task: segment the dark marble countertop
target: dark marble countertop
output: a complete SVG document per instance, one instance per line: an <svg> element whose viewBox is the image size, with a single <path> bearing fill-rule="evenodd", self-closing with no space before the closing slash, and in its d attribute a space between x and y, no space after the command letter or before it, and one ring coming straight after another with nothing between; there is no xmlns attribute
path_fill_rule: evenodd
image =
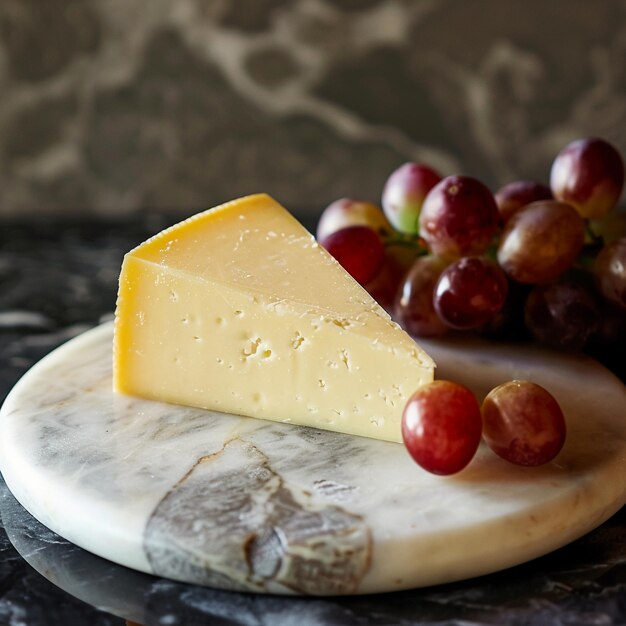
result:
<svg viewBox="0 0 626 626"><path fill-rule="evenodd" d="M503 572L455 584L392 594L346 598L281 598L217 591L156 578L117 566L77 548L39 524L17 503L0 479L0 626L115 625L121 624L168 625L217 624L251 626L401 625L405 626L428 625L466 626L483 624L597 626L626 624L626 508L589 535L547 556ZM83 222L44 221L0 224L0 398L4 398L14 383L29 367L57 345L109 317L114 305L118 270L124 251L174 220L166 216L148 215L123 221ZM599 355L624 379L624 370L618 355Z"/></svg>

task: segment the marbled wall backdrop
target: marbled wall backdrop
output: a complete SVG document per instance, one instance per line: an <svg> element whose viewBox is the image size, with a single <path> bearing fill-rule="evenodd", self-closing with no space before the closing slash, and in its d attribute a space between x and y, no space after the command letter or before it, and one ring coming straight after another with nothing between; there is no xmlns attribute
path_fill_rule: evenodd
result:
<svg viewBox="0 0 626 626"><path fill-rule="evenodd" d="M183 213L253 191L267 190L291 208L317 213L329 201L345 194L377 200L387 172L406 159L426 160L446 173L461 171L477 176L494 186L518 176L545 178L553 154L574 136L604 135L626 151L626 1L617 0L0 0L0 215L70 211L114 214L145 209L178 209Z"/></svg>

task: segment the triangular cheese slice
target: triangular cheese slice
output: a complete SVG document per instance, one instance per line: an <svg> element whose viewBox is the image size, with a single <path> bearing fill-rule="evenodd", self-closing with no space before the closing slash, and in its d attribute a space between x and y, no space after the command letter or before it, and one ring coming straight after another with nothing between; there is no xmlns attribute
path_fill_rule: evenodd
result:
<svg viewBox="0 0 626 626"><path fill-rule="evenodd" d="M267 195L261 194L236 200L196 215L156 235L125 255L121 273L115 325L114 360L114 388L119 392L151 399L399 442L402 409L413 391L433 379L434 363L418 346L285 209Z"/></svg>

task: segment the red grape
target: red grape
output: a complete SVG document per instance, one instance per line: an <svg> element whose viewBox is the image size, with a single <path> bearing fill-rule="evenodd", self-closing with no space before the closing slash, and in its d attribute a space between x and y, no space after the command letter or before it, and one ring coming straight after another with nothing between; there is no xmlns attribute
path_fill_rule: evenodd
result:
<svg viewBox="0 0 626 626"><path fill-rule="evenodd" d="M462 329L476 328L484 324L496 315L504 305L508 286L506 277L498 265L482 257L465 257L448 266L441 274L434 290L434 307L440 319L453 328Z"/></svg>
<svg viewBox="0 0 626 626"><path fill-rule="evenodd" d="M416 391L409 400L404 410L402 420L402 434L404 442L410 455L422 468L434 474L445 475L453 474L463 469L473 458L480 442L482 427L480 408L474 395L470 390L456 383L441 380L432 382Z"/></svg>
<svg viewBox="0 0 626 626"><path fill-rule="evenodd" d="M434 254L447 257L456 257L473 254L480 254L486 250L498 228L499 215L493 195L481 182L466 176L449 176L436 185L427 195L423 205L419 220L420 233Z"/></svg>
<svg viewBox="0 0 626 626"><path fill-rule="evenodd" d="M555 198L573 205L583 217L592 218L600 217L611 211L618 202L624 182L624 164L618 151L609 143L601 139L592 138L577 140L569 144L557 155L551 170L550 182Z"/></svg>
<svg viewBox="0 0 626 626"><path fill-rule="evenodd" d="M540 200L549 200L554 198L549 187L543 184L534 181L520 180L508 184L503 187L495 194L495 198L502 223L506 223L514 214L518 212L530 203Z"/></svg>
<svg viewBox="0 0 626 626"><path fill-rule="evenodd" d="M607 300L623 309L626 309L626 237L615 241L602 249L596 260L594 272L599 290Z"/></svg>
<svg viewBox="0 0 626 626"><path fill-rule="evenodd" d="M350 226L330 234L319 242L360 284L364 285L374 277L382 265L384 254L384 247L378 234L367 226Z"/></svg>
<svg viewBox="0 0 626 626"><path fill-rule="evenodd" d="M597 331L599 323L599 309L591 292L581 284L569 282L552 284L536 286L527 299L525 309L525 322L528 329L538 342L554 348L577 350L582 349Z"/></svg>
<svg viewBox="0 0 626 626"><path fill-rule="evenodd" d="M514 215L507 223L501 235L498 250L498 260L501 266L510 277L517 281L530 284L548 282L555 279L571 266L582 248L584 241L584 221L570 205L555 201L539 201L529 205L522 211Z"/></svg>
<svg viewBox="0 0 626 626"><path fill-rule="evenodd" d="M401 232L411 234L416 234L418 230L418 220L424 199L429 191L441 180L441 176L433 169L423 164L408 162L396 169L389 177L385 185L382 196L382 204L385 214L394 227Z"/></svg>
<svg viewBox="0 0 626 626"><path fill-rule="evenodd" d="M484 438L489 447L499 456L512 463L527 466L536 466L544 464L555 458L564 445L566 434L566 423L559 404L550 393L539 385L526 381L509 381L493 389L484 400L482 407Z"/></svg>
<svg viewBox="0 0 626 626"><path fill-rule="evenodd" d="M317 228L316 238L320 240L337 231L350 226L360 225L368 226L382 236L387 236L394 230L379 207L371 203L347 198L342 198L328 205L321 215Z"/></svg>
<svg viewBox="0 0 626 626"><path fill-rule="evenodd" d="M364 286L370 294L391 316L393 313L395 300L402 284L403 284L405 275L415 260L419 252L417 247L399 244L387 243L385 247L384 259L381 267L377 274Z"/></svg>
<svg viewBox="0 0 626 626"><path fill-rule="evenodd" d="M448 328L434 311L433 298L434 288L441 273L446 265L445 261L433 256L422 256L416 260L406 275L401 289L397 295L394 310L394 316L404 329L412 335L424 337L444 335Z"/></svg>

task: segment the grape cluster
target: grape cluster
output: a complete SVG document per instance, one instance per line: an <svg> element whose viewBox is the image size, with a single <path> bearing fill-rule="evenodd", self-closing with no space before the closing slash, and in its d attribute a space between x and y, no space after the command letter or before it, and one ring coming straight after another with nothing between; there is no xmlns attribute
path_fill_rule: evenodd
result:
<svg viewBox="0 0 626 626"><path fill-rule="evenodd" d="M573 141L557 155L550 172L550 186L531 181L514 181L494 193L473 177L457 175L442 178L434 169L422 164L408 163L395 170L386 181L382 196L382 210L371 203L346 199L332 203L322 214L317 233L320 242L408 332L418 337L440 336L453 330L472 330L493 338L516 338L530 334L537 342L561 349L582 349L590 345L612 344L626 339L626 215L615 211L624 183L624 163L619 153L609 142L593 138Z"/></svg>

